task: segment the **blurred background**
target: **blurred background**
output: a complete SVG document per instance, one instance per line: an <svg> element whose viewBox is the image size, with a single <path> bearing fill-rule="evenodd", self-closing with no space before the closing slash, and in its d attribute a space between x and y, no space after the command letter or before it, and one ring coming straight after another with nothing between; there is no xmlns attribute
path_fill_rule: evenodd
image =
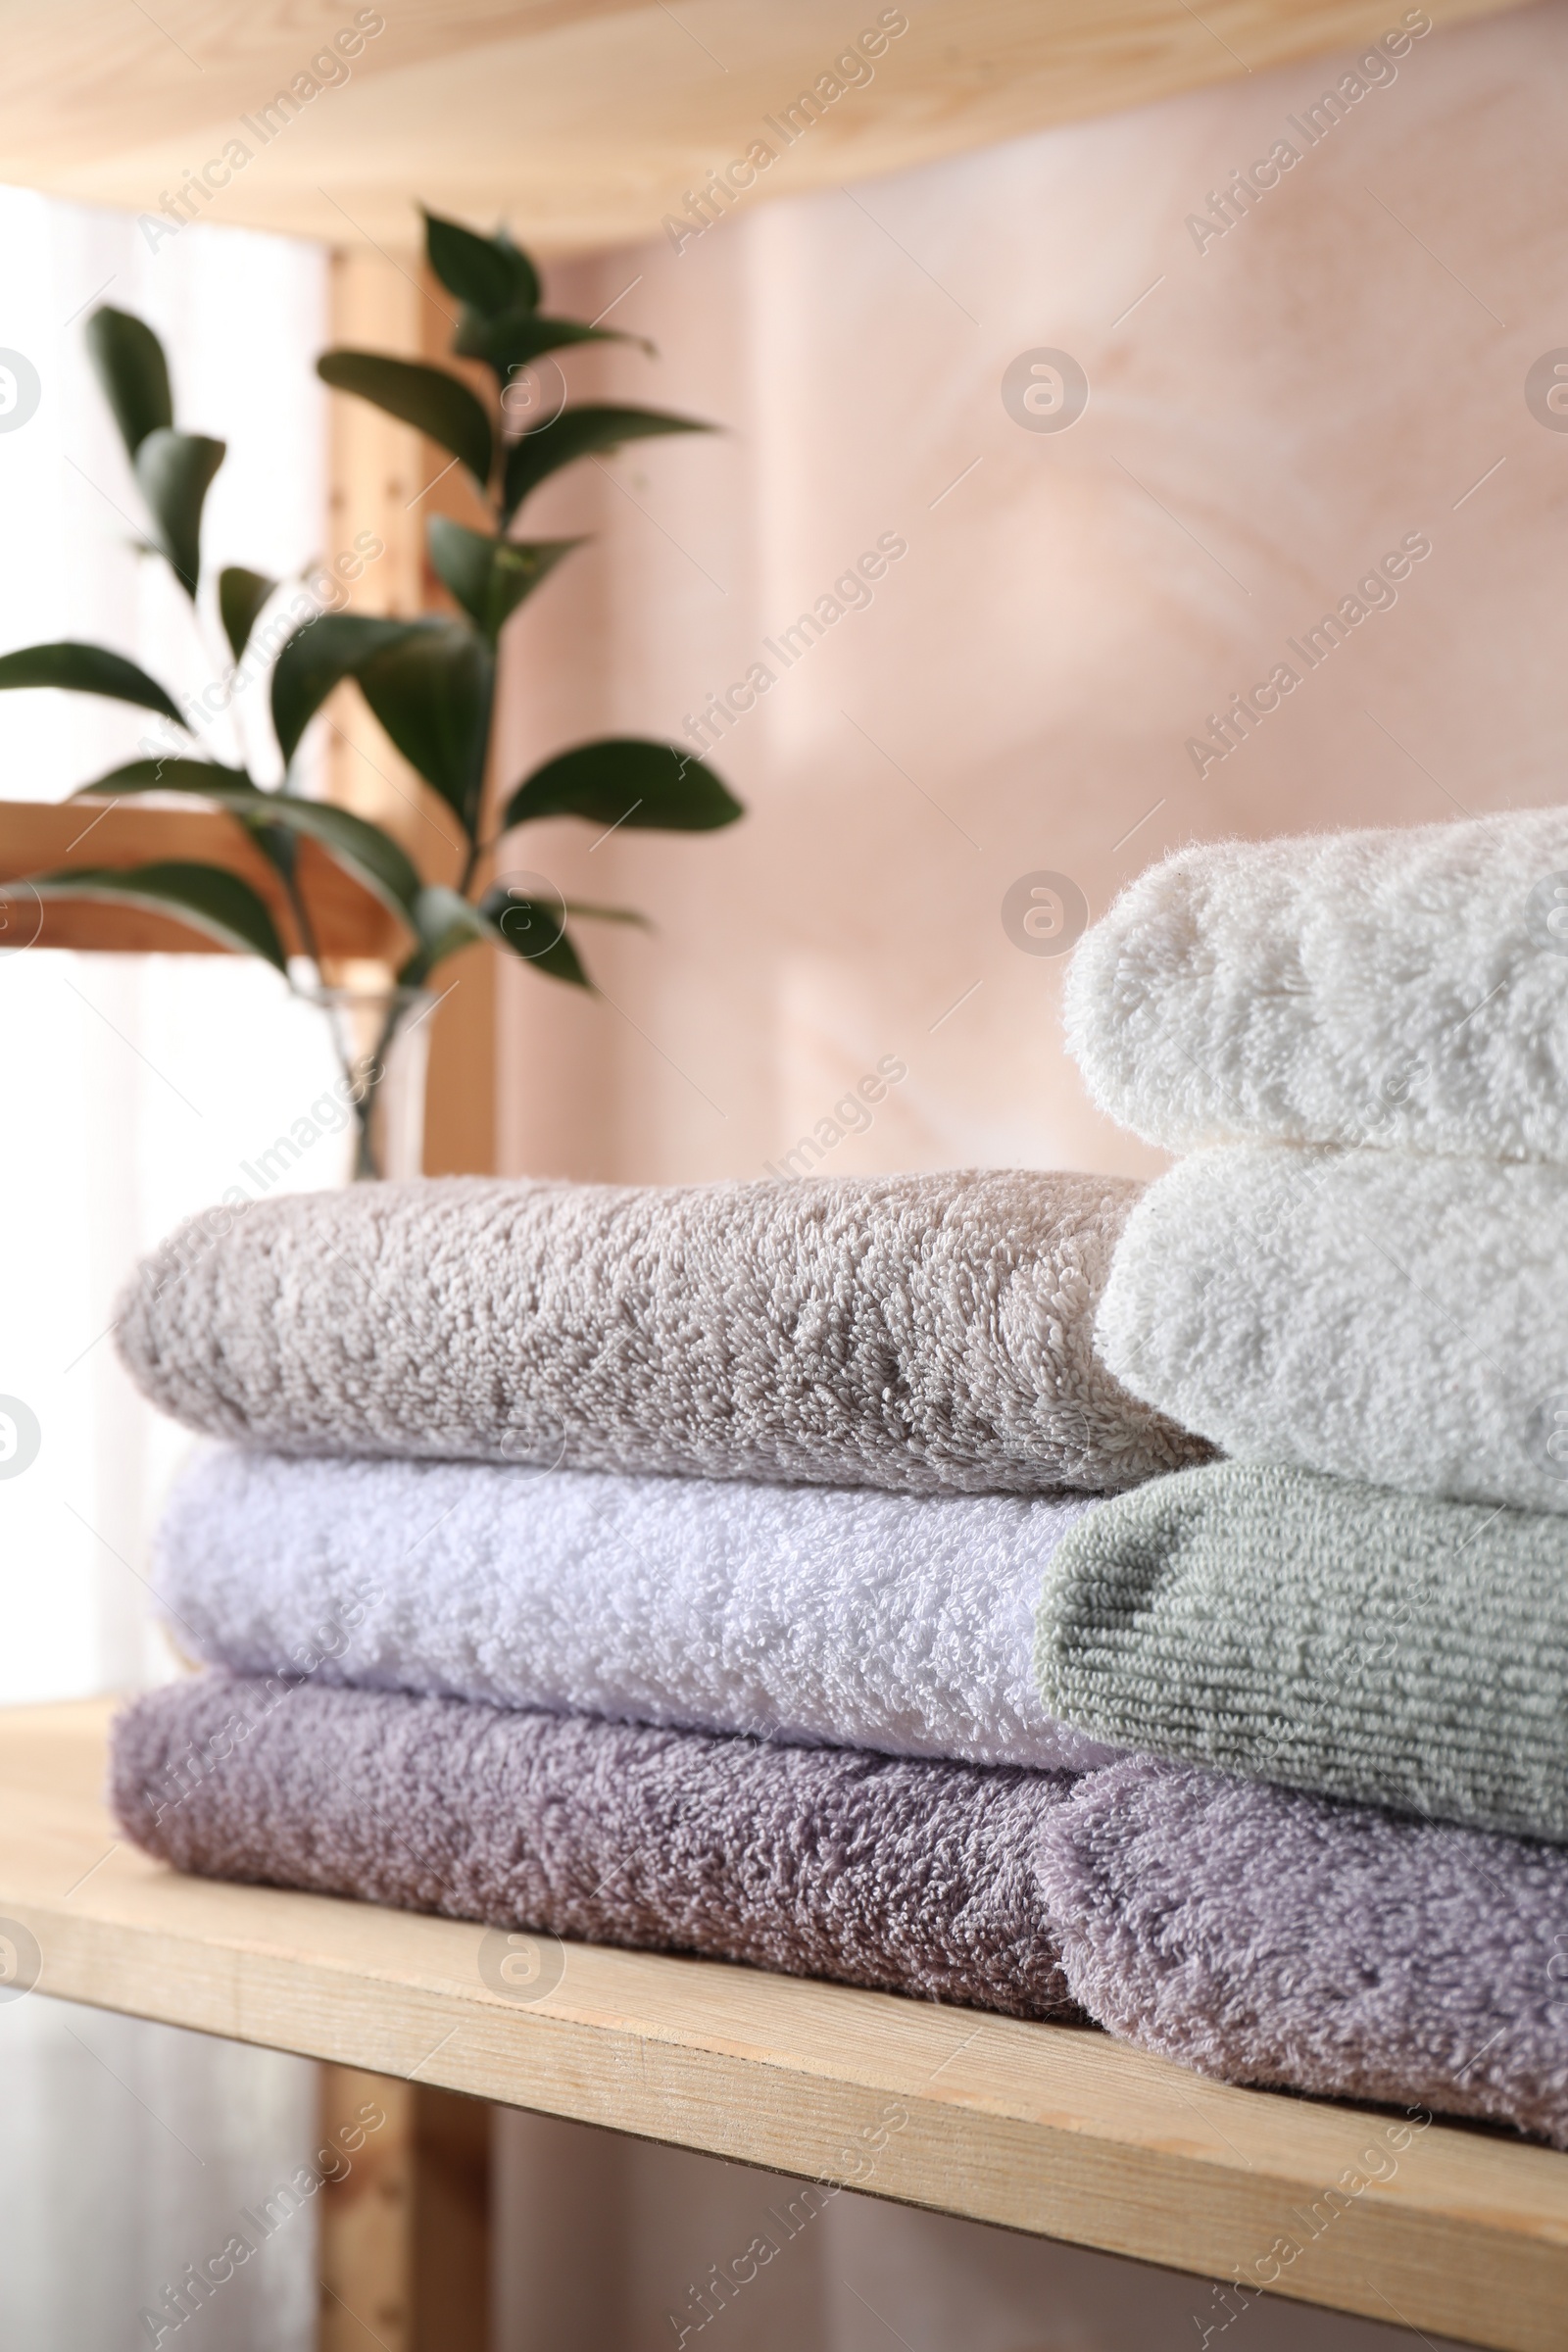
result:
<svg viewBox="0 0 1568 2352"><path fill-rule="evenodd" d="M654 930L591 935L597 1002L478 951L450 967L433 1038L426 1166L647 1182L761 1175L810 1139L823 1173L1009 1164L1150 1172L1158 1162L1091 1109L1061 1044L1062 950L1140 869L1187 840L1440 819L1563 798L1566 427L1542 389L1568 332L1566 7L1557 2L1456 23L1344 7L1283 65L1255 32L1271 10L1193 12L1193 87L884 171L864 159L940 147L942 12L909 4L869 87L847 90L802 164L704 226L638 155L594 209L549 144L527 163L552 309L646 335L659 349L563 357L571 389L687 411L722 428L581 467L539 502L539 529L594 535L509 637L498 790L562 744L606 731L704 744L749 814L709 841L539 827L526 855L563 892L647 908ZM97 300L141 312L167 340L183 425L231 445L208 516L207 559L282 572L378 531L359 609L408 612L438 600L417 538L424 513L465 512L429 444L372 418L352 429L313 372L329 340L445 354L451 304L416 262L418 197L491 226L505 204L458 150L438 187L383 126L382 178L405 184L401 216L352 179L370 150L369 70L288 132L299 154L167 237L145 230L200 134L156 143L101 52L80 103L117 109L133 167L81 159L1 193L0 343L33 362L42 394L24 428L0 432L0 645L95 637L194 685L212 661L131 544L126 466L82 353L81 318ZM0 1486L0 1697L12 1704L129 1688L176 1669L145 1606L146 1533L185 1442L133 1396L109 1338L116 1293L140 1250L221 1190L331 1075L325 1037L274 974L239 957L79 954L0 941L0 1061L10 1121L0 1168L0 1392L27 1399L44 1431L36 1463ZM137 2313L312 2138L317 2086L304 2063L32 1999L0 2008L0 2343L83 2348L155 2340ZM731 2348L968 2345L987 2352L1200 2340L1222 2328L1203 2282L844 2196L721 2329ZM507 2350L666 2343L688 2280L749 2238L748 2215L784 2183L566 2125L511 2114L498 2126L493 2341ZM0 697L0 799L51 803L136 745L135 716L51 695ZM317 2342L317 2255L309 2215L180 2339L246 2352ZM736 8L636 11L620 108L740 71ZM318 788L420 839L420 788L368 722L345 710L318 743ZM1257 2347L1392 2345L1401 2331L1265 2303L1244 2319ZM1310 665L1297 645L1402 545L1409 574ZM1250 725L1227 714L1282 662L1300 682ZM1233 178L1286 140L1299 159L1244 205ZM862 1074L903 1067L873 1114L833 1115ZM1409 34L1396 68L1356 75L1367 29ZM440 104L440 60L402 67L410 110ZM288 1182L341 1182L344 1146L328 1138ZM759 662L776 674L748 710L712 708ZM312 174L342 220L297 234ZM825 64L853 28L810 9ZM1316 123L1309 112L1348 75L1363 91ZM843 583L873 550L887 560L870 587ZM966 53L953 90L992 88Z"/></svg>

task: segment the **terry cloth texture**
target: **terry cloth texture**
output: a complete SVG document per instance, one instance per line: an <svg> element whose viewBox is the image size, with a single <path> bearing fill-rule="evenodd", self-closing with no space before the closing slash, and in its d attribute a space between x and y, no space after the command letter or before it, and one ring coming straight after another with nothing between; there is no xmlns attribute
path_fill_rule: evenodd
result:
<svg viewBox="0 0 1568 2352"><path fill-rule="evenodd" d="M1568 1842L1568 1526L1561 1517L1416 1497L1286 1468L1224 1463L1189 1471L1102 1503L1067 1534L1049 1566L1039 1615L1038 1664L1044 1707L1118 1745L1498 1831Z"/></svg>
<svg viewBox="0 0 1568 2352"><path fill-rule="evenodd" d="M1130 1758L1079 1782L1071 1805L1054 1809L1042 1830L1041 1878L1073 1993L1096 2020L1121 2037L1220 2080L1494 2119L1568 2146L1568 1969L1562 1936L1568 1910L1568 1857L1560 1848L1432 1825L1194 1769Z"/></svg>
<svg viewBox="0 0 1568 2352"><path fill-rule="evenodd" d="M1035 1879L1042 1821L1071 1789L1070 1777L896 1760L837 1749L786 1747L429 1699L210 1676L157 1690L121 1714L112 1737L112 1800L126 1837L180 1870L348 1896L578 1940L682 1951L1039 2018L1074 2015Z"/></svg>
<svg viewBox="0 0 1568 2352"><path fill-rule="evenodd" d="M152 1401L199 1430L290 1453L435 1456L930 1492L1114 1490L1208 1453L1122 1392L1094 1358L1091 1322L1112 1248L1138 1186L1119 1178L1022 1172L638 1189L464 1179L278 1197L190 1222L147 1261L120 1305L120 1348Z"/></svg>
<svg viewBox="0 0 1568 2352"><path fill-rule="evenodd" d="M1063 1009L1069 1043L1099 1106L1147 1139L1177 1151L1236 1138L1388 1145L1430 1152L1568 1159L1568 808L1537 808L1432 827L1193 847L1141 875L1077 946L1068 973Z"/></svg>
<svg viewBox="0 0 1568 2352"><path fill-rule="evenodd" d="M1133 1213L1117 1252L1096 1326L1102 1355L1129 1388L1241 1459L1284 1461L1413 1492L1558 1512L1568 1510L1568 1173L1553 1165L1429 1157L1397 1152L1235 1147L1193 1154L1152 1185Z"/></svg>
<svg viewBox="0 0 1568 2352"><path fill-rule="evenodd" d="M670 1726L992 1763L1083 1768L1112 1752L1046 1717L1031 1671L1033 1610L1048 1560L1064 1531L1098 1503L1087 1498L938 1497L440 1463L312 1461L214 1448L184 1476L159 1530L154 1580L181 1647L239 1674L307 1674L325 1681Z"/></svg>

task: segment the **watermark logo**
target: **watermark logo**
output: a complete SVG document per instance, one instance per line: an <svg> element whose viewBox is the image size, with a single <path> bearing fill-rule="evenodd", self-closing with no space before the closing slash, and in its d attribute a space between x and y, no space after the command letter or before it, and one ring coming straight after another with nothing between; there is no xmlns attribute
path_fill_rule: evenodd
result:
<svg viewBox="0 0 1568 2352"><path fill-rule="evenodd" d="M478 1975L490 1990L519 2005L531 2005L547 1998L560 1985L565 1972L566 1950L560 1938L549 1933L539 1936L492 1928L481 1939L477 1956Z"/></svg>
<svg viewBox="0 0 1568 2352"><path fill-rule="evenodd" d="M1077 884L1067 875L1040 869L1020 876L1010 887L1002 902L1001 916L1004 929L1014 946L1030 956L1053 957L1066 953L1082 935L1089 923L1089 904Z"/></svg>
<svg viewBox="0 0 1568 2352"><path fill-rule="evenodd" d="M1524 393L1527 408L1540 424L1554 432L1568 431L1568 348L1556 348L1540 355L1525 376Z"/></svg>
<svg viewBox="0 0 1568 2352"><path fill-rule="evenodd" d="M25 425L37 410L41 396L41 383L37 370L24 355L12 349L0 348L0 432L15 431Z"/></svg>
<svg viewBox="0 0 1568 2352"><path fill-rule="evenodd" d="M0 1480L22 1476L37 1457L41 1442L41 1428L36 1416L25 1402L18 1397L0 1395Z"/></svg>
<svg viewBox="0 0 1568 2352"><path fill-rule="evenodd" d="M43 902L33 886L24 882L15 882L0 885L0 961L24 952L37 942L43 927Z"/></svg>
<svg viewBox="0 0 1568 2352"><path fill-rule="evenodd" d="M42 1956L37 1940L24 1924L13 1918L0 1916L0 2004L24 1998L36 1984L41 1974Z"/></svg>
<svg viewBox="0 0 1568 2352"><path fill-rule="evenodd" d="M1208 713L1208 737L1189 736L1185 748L1200 777L1249 740L1266 716L1281 708L1282 698L1290 695L1375 612L1393 610L1398 600L1396 584L1409 579L1414 564L1428 560L1434 545L1424 529L1409 532L1313 626L1284 641L1292 660L1275 663L1267 679L1253 686L1250 695L1233 693L1225 710Z"/></svg>
<svg viewBox="0 0 1568 2352"><path fill-rule="evenodd" d="M526 959L535 959L553 951L565 932L567 910L564 896L549 878L533 870L514 869L498 877L494 891L505 894L506 905L496 898L493 918L514 953Z"/></svg>
<svg viewBox="0 0 1568 2352"><path fill-rule="evenodd" d="M709 752L805 655L850 612L867 609L875 599L873 585L887 577L890 565L907 556L909 543L900 531L886 530L793 621L760 641L767 659L757 658L749 665L744 677L708 697L699 712L684 714L684 733L702 754Z"/></svg>
<svg viewBox="0 0 1568 2352"><path fill-rule="evenodd" d="M1568 1389L1552 1393L1540 1401L1531 1417L1527 1441L1529 1451L1539 1466L1554 1479L1568 1481Z"/></svg>
<svg viewBox="0 0 1568 2352"><path fill-rule="evenodd" d="M564 1465L567 1447L566 1434L553 1417L547 1416L542 1423L507 1427L496 1435L497 1451L507 1462L541 1472L555 1471Z"/></svg>
<svg viewBox="0 0 1568 2352"><path fill-rule="evenodd" d="M849 1135L866 1133L874 1123L873 1105L879 1104L893 1088L908 1077L908 1066L902 1058L892 1054L881 1056L874 1071L869 1071L817 1121L810 1133L802 1137L791 1151L780 1154L779 1162L763 1161L764 1174L779 1179L804 1177Z"/></svg>
<svg viewBox="0 0 1568 2352"><path fill-rule="evenodd" d="M1012 361L1003 375L1001 387L1003 406L1017 424L1033 433L1065 431L1079 419L1088 406L1090 388L1087 376L1078 362L1062 350L1043 347L1023 352Z"/></svg>
<svg viewBox="0 0 1568 2352"><path fill-rule="evenodd" d="M872 62L885 56L891 42L909 30L909 19L899 8L882 9L873 26L861 30L857 39L788 104L780 104L777 115L766 115L744 154L733 157L721 170L710 170L701 187L683 191L684 216L666 214L661 222L676 254L729 213L765 171L814 126L849 91L870 84L876 71Z"/></svg>
<svg viewBox="0 0 1568 2352"><path fill-rule="evenodd" d="M549 355L530 363L514 363L509 368L507 381L500 395L500 404L509 428L515 433L540 430L554 423L564 408L568 392L562 368Z"/></svg>
<svg viewBox="0 0 1568 2352"><path fill-rule="evenodd" d="M1537 947L1560 955L1568 954L1568 872L1557 872L1546 877L1532 890L1526 906L1526 926L1530 938Z"/></svg>

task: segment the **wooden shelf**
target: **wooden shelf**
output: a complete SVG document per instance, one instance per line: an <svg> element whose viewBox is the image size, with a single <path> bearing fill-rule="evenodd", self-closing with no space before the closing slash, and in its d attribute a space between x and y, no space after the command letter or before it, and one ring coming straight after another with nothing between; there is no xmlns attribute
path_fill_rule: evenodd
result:
<svg viewBox="0 0 1568 2352"><path fill-rule="evenodd" d="M204 809L75 802L53 804L0 802L0 887L31 873L67 866L125 866L162 859L208 861L223 865L252 884L269 904L287 949L298 951L295 928L277 876L229 816ZM40 901L22 890L5 903L6 927L0 940L7 948L55 947L125 953L160 952L224 953L211 938L169 917L85 902ZM309 839L300 843L298 877L325 957L399 960L411 943L387 910Z"/></svg>
<svg viewBox="0 0 1568 2352"><path fill-rule="evenodd" d="M876 0L856 16L834 0L686 0L674 11L649 0L401 0L337 79L260 120L357 13L329 0L167 0L153 13L113 0L0 0L7 71L0 96L0 141L10 181L155 217L187 174L216 164L212 201L189 200L194 217L357 244L366 237L406 250L416 240L414 199L485 222L502 212L524 240L558 252L639 239L760 136L882 12ZM885 173L1086 116L1126 108L1379 37L1400 18L1382 0L903 0L908 25L859 80L768 167L757 196L798 192ZM1509 0L1426 0L1438 24L1494 12ZM222 159L235 140L250 151L236 169Z"/></svg>
<svg viewBox="0 0 1568 2352"><path fill-rule="evenodd" d="M0 1712L0 1917L22 1922L41 1947L41 1992L581 2120L1032 2232L1153 2260L1207 2277L1250 2276L1366 2147L1386 2147L1389 2116L1217 2085L1087 2031L1044 2027L694 1960L568 1945L556 1986L530 2006L490 1988L478 1969L485 1929L335 1900L180 1878L118 1842L102 1806L107 1702ZM1281 2280L1293 2297L1514 2352L1560 2347L1568 2299L1568 2158L1492 2134L1435 2123L1305 2248Z"/></svg>

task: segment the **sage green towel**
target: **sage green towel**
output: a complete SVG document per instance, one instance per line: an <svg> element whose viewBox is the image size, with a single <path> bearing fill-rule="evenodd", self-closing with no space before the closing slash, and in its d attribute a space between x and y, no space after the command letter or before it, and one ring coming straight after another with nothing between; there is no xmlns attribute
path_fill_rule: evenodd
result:
<svg viewBox="0 0 1568 2352"><path fill-rule="evenodd" d="M1107 1741L1259 1779L1494 1830L1568 1842L1568 1524L1562 1516L1416 1496L1284 1466L1223 1462L1157 1479L1104 1503L1071 1527L1052 1557L1038 1617L1036 1667L1047 1711Z"/></svg>

